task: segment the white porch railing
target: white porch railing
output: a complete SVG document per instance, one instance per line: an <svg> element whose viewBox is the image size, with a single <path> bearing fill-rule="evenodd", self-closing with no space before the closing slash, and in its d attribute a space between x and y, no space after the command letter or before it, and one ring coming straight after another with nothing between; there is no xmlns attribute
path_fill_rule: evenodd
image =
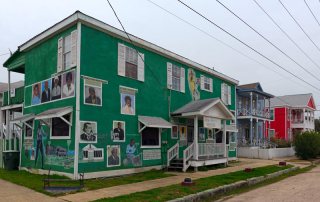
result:
<svg viewBox="0 0 320 202"><path fill-rule="evenodd" d="M170 161L174 158L179 156L179 143L176 143L175 145L170 148L167 152L167 166L171 165L170 164Z"/></svg>
<svg viewBox="0 0 320 202"><path fill-rule="evenodd" d="M193 143L187 147L183 152L183 172L187 172L186 171L191 164L192 163L188 160L192 159L190 158L193 157L194 151L194 143Z"/></svg>
<svg viewBox="0 0 320 202"><path fill-rule="evenodd" d="M201 156L224 156L225 149L226 145L223 143L198 143L198 155Z"/></svg>
<svg viewBox="0 0 320 202"><path fill-rule="evenodd" d="M7 129L5 124L3 123L2 122L1 131L1 135L4 137L2 137L4 140L7 136Z"/></svg>

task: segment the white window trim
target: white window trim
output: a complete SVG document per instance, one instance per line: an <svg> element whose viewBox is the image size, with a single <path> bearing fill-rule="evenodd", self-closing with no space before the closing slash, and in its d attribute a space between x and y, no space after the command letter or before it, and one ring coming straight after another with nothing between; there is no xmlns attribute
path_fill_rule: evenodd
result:
<svg viewBox="0 0 320 202"><path fill-rule="evenodd" d="M55 137L57 136L52 136L52 129L53 125L52 122L53 118L51 118L50 121L50 128L49 126L50 132L50 139L56 140L63 139L61 140L66 139L70 139L71 137L71 132L72 126L69 125L69 134L68 136L64 136L60 137L62 136ZM72 117L73 113L71 111L70 116L70 123L72 123ZM54 117L56 118L60 118L61 120L61 117Z"/></svg>
<svg viewBox="0 0 320 202"><path fill-rule="evenodd" d="M161 148L161 129L160 128L156 128L159 130L158 136L159 140L159 145L150 146L152 145L148 146L149 145L142 145L142 130L140 134L141 135L141 139L140 137L141 141L141 144L140 148L143 149L148 149L155 148L153 149L158 148L156 149Z"/></svg>
<svg viewBox="0 0 320 202"><path fill-rule="evenodd" d="M33 119L32 118L33 121L32 128L31 128L24 123L23 122L24 128L24 139L33 139L34 135L34 126L35 122L34 124L35 120ZM27 127L31 129L32 131L32 136L31 137L27 137L26 134L26 129Z"/></svg>
<svg viewBox="0 0 320 202"><path fill-rule="evenodd" d="M203 89L201 85L200 84L201 90L206 91L212 93L213 91L213 79L209 77L202 75L200 76L200 80L202 76L203 78ZM206 89L205 86L206 82L205 84L205 79L208 79L210 82L210 80L212 81L207 84L209 84L209 88L211 89Z"/></svg>
<svg viewBox="0 0 320 202"><path fill-rule="evenodd" d="M171 132L171 139L179 139L179 126L177 125L172 125ZM173 137L172 134L173 136L173 127L177 127L177 137Z"/></svg>
<svg viewBox="0 0 320 202"><path fill-rule="evenodd" d="M99 151L99 149L102 153L102 157L93 157L93 160L104 160L104 149L102 148L96 148L92 151L96 152L94 151ZM81 160L88 161L89 161L89 158L82 157L84 158ZM82 152L84 151L83 149Z"/></svg>
<svg viewBox="0 0 320 202"><path fill-rule="evenodd" d="M186 83L185 71L186 71L184 67L176 65L170 62L167 62L167 88L174 91L182 93L185 93L185 81ZM178 69L179 67L180 73L180 85L179 83L180 89L178 90L173 88L173 68L175 65ZM171 79L169 80L171 80L171 84L168 83L168 76L169 78L168 71L168 64L172 65L171 66L171 76L170 74ZM182 81L184 84L184 90L181 85ZM182 69L184 69L184 75L181 74Z"/></svg>
<svg viewBox="0 0 320 202"><path fill-rule="evenodd" d="M103 92L102 83L100 80L100 86L96 86L88 84L86 84L86 80L90 80L89 78L84 78L83 81L83 104L86 105L95 106L102 107L103 100L102 96L103 98ZM96 88L100 88L101 92L100 101L100 105L96 104L92 104L88 103L85 102L86 97L85 96L85 87L88 86ZM94 79L92 79L91 80L92 80L96 80Z"/></svg>

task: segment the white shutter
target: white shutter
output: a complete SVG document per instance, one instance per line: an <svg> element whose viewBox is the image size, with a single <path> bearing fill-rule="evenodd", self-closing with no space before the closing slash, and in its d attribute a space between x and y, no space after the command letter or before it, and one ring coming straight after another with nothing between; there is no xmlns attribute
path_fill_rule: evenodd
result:
<svg viewBox="0 0 320 202"><path fill-rule="evenodd" d="M204 77L202 74L200 77L200 86L201 90L202 90L206 89L204 87Z"/></svg>
<svg viewBox="0 0 320 202"><path fill-rule="evenodd" d="M180 70L181 70L180 85L180 91L184 93L185 91L185 69L181 67Z"/></svg>
<svg viewBox="0 0 320 202"><path fill-rule="evenodd" d="M213 86L212 82L212 78L209 78L210 86L210 90L211 94L213 91L213 87L212 84Z"/></svg>
<svg viewBox="0 0 320 202"><path fill-rule="evenodd" d="M118 75L123 76L125 76L125 45L119 43L118 46Z"/></svg>
<svg viewBox="0 0 320 202"><path fill-rule="evenodd" d="M144 54L143 54L139 52L138 55L138 80L143 81L144 81Z"/></svg>
<svg viewBox="0 0 320 202"><path fill-rule="evenodd" d="M228 88L228 105L231 105L231 86L227 86Z"/></svg>
<svg viewBox="0 0 320 202"><path fill-rule="evenodd" d="M224 83L222 83L221 86L221 98L222 102L226 103L225 102L225 89L224 91L225 87Z"/></svg>
<svg viewBox="0 0 320 202"><path fill-rule="evenodd" d="M167 85L168 89L172 89L172 64L168 62L167 63Z"/></svg>
<svg viewBox="0 0 320 202"><path fill-rule="evenodd" d="M63 63L62 65L63 58L63 38L59 38L58 42L58 46L57 59L57 72L61 72L63 69Z"/></svg>
<svg viewBox="0 0 320 202"><path fill-rule="evenodd" d="M75 30L71 32L71 67L73 67L77 65L77 46L78 32L79 31Z"/></svg>

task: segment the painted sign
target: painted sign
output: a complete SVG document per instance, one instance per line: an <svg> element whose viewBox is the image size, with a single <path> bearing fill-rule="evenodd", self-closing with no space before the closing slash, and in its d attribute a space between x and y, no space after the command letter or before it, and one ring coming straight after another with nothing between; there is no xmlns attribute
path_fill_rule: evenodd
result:
<svg viewBox="0 0 320 202"><path fill-rule="evenodd" d="M150 150L144 150L143 153L143 160L157 160L161 159L161 150L159 149L154 149Z"/></svg>
<svg viewBox="0 0 320 202"><path fill-rule="evenodd" d="M221 129L221 120L219 119L214 118L210 117L208 117L204 116L203 119L203 124L205 128L212 128Z"/></svg>

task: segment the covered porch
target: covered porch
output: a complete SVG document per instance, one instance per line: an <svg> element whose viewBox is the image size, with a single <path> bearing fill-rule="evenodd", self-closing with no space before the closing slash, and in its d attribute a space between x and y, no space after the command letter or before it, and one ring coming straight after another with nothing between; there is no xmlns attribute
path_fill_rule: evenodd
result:
<svg viewBox="0 0 320 202"><path fill-rule="evenodd" d="M217 164L227 163L228 161L227 131L236 131L235 125L227 125L227 121L235 120L235 118L231 111L226 107L219 98L193 101L180 108L172 113L170 114L174 118L182 118L187 119L188 122L192 123L193 127L188 127L193 131L188 133L188 146L183 150L183 154L182 158L179 158L178 152L172 152L179 149L179 142L168 151L168 165L170 165L171 161L175 159L182 159L182 171L186 171L191 165L196 171L198 167ZM207 132L206 138L201 137L205 135L205 129ZM198 126L202 125L202 127Z"/></svg>

